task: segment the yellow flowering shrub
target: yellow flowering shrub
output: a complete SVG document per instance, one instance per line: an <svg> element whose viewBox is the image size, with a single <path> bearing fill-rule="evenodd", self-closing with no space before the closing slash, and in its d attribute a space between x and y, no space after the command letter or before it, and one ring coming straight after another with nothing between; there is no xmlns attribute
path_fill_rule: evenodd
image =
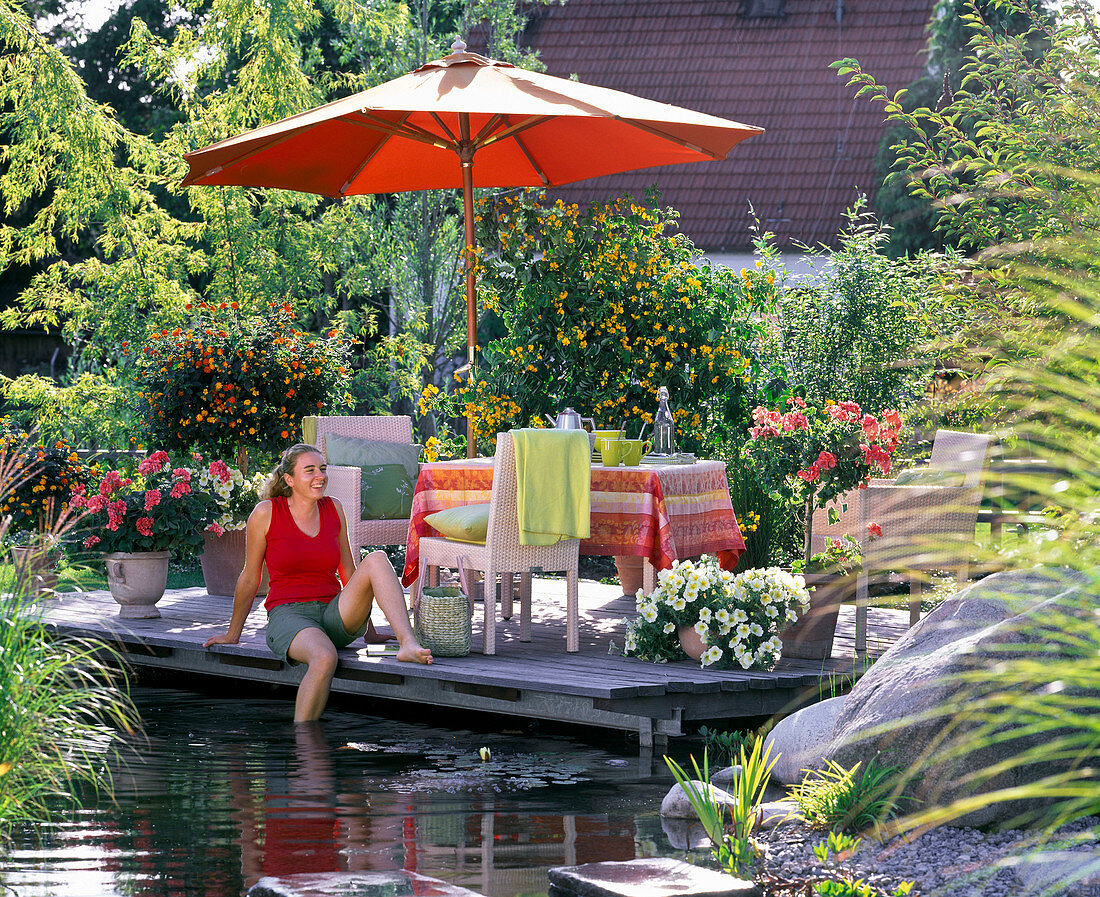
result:
<svg viewBox="0 0 1100 897"><path fill-rule="evenodd" d="M674 231L675 212L658 208L653 197L641 204L627 197L585 209L558 201L549 205L536 193L481 202L479 213L483 251L478 258L480 303L500 317L506 334L485 345L475 374L457 386L464 410L473 415L481 438L512 426L530 426L568 404L603 427L626 423L631 434L653 419L659 386L668 386L682 449L697 449L703 434L717 429L742 436L756 401L759 369L755 348L763 335L760 314L774 308L774 283L703 262L687 237Z"/></svg>

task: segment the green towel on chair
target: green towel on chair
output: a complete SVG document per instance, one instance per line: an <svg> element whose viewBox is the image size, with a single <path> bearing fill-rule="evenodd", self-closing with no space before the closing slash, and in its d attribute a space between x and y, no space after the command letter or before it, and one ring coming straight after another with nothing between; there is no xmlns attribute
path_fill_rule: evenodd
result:
<svg viewBox="0 0 1100 897"><path fill-rule="evenodd" d="M588 538L590 534L590 474L591 456L590 441L586 432L574 430L519 429L512 431L515 453L518 493L517 502L520 543L524 545L550 545L565 539Z"/></svg>

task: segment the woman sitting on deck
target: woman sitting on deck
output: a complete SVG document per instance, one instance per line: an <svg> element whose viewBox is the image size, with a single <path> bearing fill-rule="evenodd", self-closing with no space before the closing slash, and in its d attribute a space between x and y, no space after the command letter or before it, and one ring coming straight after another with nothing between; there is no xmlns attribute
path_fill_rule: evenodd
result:
<svg viewBox="0 0 1100 897"><path fill-rule="evenodd" d="M364 635L368 627L373 602L376 598L399 642L398 660L431 664L432 654L417 642L410 623L401 586L386 555L381 550L369 554L357 568L351 552L344 512L339 502L323 494L327 483L326 464L320 452L311 445L298 444L287 449L263 488L266 498L255 507L246 524L246 562L236 584L232 614L227 633L208 639L203 646L238 643L260 584L263 566L267 565L271 584L265 606L268 613L267 644L279 659L309 665L297 692L294 720L301 723L319 718L325 706L337 662L337 650Z"/></svg>

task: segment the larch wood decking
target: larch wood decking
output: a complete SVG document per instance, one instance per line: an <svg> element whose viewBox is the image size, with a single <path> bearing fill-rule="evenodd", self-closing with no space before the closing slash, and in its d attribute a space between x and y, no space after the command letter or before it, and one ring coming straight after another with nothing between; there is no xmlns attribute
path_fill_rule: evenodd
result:
<svg viewBox="0 0 1100 897"><path fill-rule="evenodd" d="M829 696L829 679L861 668L854 655L855 607L842 607L831 658L825 662L784 659L773 672L704 670L692 661L658 665L620 656L625 620L634 615L634 599L621 596L617 587L581 581L580 653L566 654L564 634L564 581L535 580L531 643L519 642L519 614L498 623L496 656L481 655L480 608L475 612L473 650L466 658L439 658L430 666L400 663L393 656L371 655L361 641L343 650L333 684L334 692L637 732L643 747L677 736L694 733L702 720L730 720L766 715ZM115 646L131 664L237 679L296 685L303 668L281 663L270 654L264 641L265 612L254 607L240 644L202 649L203 640L226 629L232 601L194 588L167 592L158 605L161 618L129 621L118 616L118 606L107 591L65 594L49 602L46 619L60 633L103 638ZM869 648L872 656L886 649L907 627L907 611L869 610ZM375 623L384 623L376 609Z"/></svg>

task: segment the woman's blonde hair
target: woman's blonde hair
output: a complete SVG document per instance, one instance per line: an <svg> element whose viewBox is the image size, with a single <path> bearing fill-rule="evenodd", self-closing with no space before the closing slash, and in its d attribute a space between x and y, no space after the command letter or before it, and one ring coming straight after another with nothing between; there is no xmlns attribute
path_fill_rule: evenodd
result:
<svg viewBox="0 0 1100 897"><path fill-rule="evenodd" d="M290 487L286 484L284 476L293 474L296 463L299 457L307 453L323 454L318 448L309 444L300 443L287 448L283 453L278 464L265 481L260 493L262 499L270 499L277 496L289 497L291 493Z"/></svg>

